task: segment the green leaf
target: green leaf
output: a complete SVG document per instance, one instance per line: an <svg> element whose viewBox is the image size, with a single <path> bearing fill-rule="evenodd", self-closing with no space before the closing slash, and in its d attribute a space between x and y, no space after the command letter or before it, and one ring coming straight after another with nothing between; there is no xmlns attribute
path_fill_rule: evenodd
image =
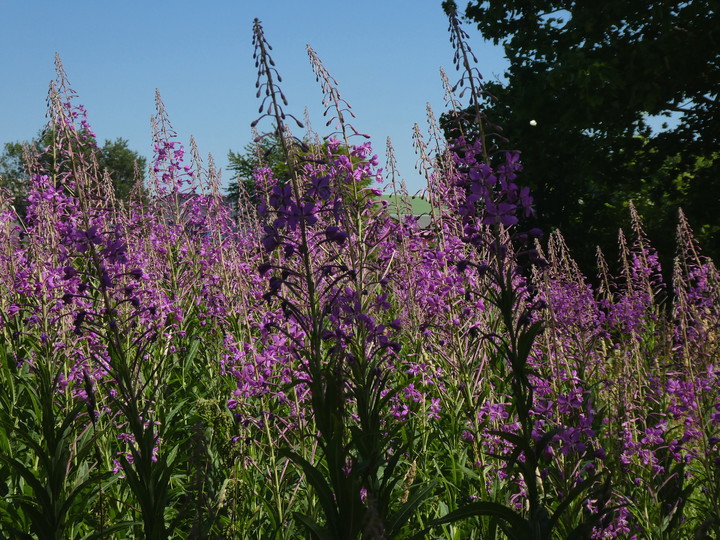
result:
<svg viewBox="0 0 720 540"><path fill-rule="evenodd" d="M285 449L281 449L279 454L289 459L299 465L305 474L309 483L314 488L319 499L326 518L331 529L336 530L340 520L332 490L320 471L310 463L298 454L290 450Z"/></svg>
<svg viewBox="0 0 720 540"><path fill-rule="evenodd" d="M83 537L82 540L94 540L98 539L101 540L107 539L109 534L121 531L125 529L142 525L142 522L132 521L124 521L105 528L101 531L97 531L89 534ZM126 536L118 536L118 538L122 538Z"/></svg>
<svg viewBox="0 0 720 540"><path fill-rule="evenodd" d="M508 524L513 537L520 539L530 538L531 530L530 525L526 519L511 509L498 503L479 501L471 503L452 512L443 517L431 522L429 526L435 526L450 523L477 516L489 516L498 518Z"/></svg>
<svg viewBox="0 0 720 540"><path fill-rule="evenodd" d="M38 504L42 507L44 512L52 512L52 505L46 489L38 480L30 469L26 467L16 459L5 456L0 453L0 459L13 468L22 476L34 492Z"/></svg>
<svg viewBox="0 0 720 540"><path fill-rule="evenodd" d="M328 529L321 526L316 522L307 516L294 511L293 516L305 526L312 533L312 537L318 540L332 540L335 538Z"/></svg>
<svg viewBox="0 0 720 540"><path fill-rule="evenodd" d="M395 512L387 519L386 527L388 534L392 536L399 533L401 529L410 518L415 511L431 494L437 485L437 481L432 481L426 486L416 490L410 498Z"/></svg>
<svg viewBox="0 0 720 540"><path fill-rule="evenodd" d="M551 531L555 526L564 511L577 499L593 485L598 479L599 475L593 475L582 482L573 488L555 509L548 523L548 531Z"/></svg>

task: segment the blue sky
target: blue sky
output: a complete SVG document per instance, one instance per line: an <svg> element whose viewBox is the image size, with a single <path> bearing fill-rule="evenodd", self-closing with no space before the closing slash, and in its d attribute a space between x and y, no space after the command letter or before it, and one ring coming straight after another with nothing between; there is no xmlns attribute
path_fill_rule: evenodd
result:
<svg viewBox="0 0 720 540"><path fill-rule="evenodd" d="M45 100L49 83L54 77L53 64L55 52L59 52L72 86L88 111L89 120L100 142L121 137L129 140L129 147L150 158L152 153L150 117L154 112L154 92L158 88L180 139L187 147L192 134L204 156L211 152L219 166L226 169L228 149L241 150L251 140L250 123L256 118L259 102L255 97L256 72L252 58L252 23L255 16L262 21L289 103L287 110L301 118L308 106L313 129L325 135L321 89L311 71L305 47L309 43L339 84L341 95L352 105L357 129L371 135L374 148L384 164L386 137L391 136L402 176L414 192L425 185L414 167L417 159L412 144L412 126L416 121L425 132L426 103L430 103L437 117L445 110L439 71L441 65L454 80L451 45L440 0L366 0L362 2L261 0L209 1L126 0L122 2L95 0L0 0L0 71L3 81L0 85L0 143L32 139L45 122ZM507 65L502 49L484 41L475 29L466 24L481 72L489 79L501 78ZM223 173L224 184L230 180L230 170Z"/></svg>

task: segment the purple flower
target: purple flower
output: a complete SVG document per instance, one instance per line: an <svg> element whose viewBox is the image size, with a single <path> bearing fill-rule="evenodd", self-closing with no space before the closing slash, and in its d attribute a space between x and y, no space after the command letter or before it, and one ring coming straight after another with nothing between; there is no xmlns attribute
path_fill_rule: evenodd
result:
<svg viewBox="0 0 720 540"><path fill-rule="evenodd" d="M262 237L261 242L264 248L267 252L271 252L275 250L282 242L278 234L277 230L273 227L267 225L264 227L265 235Z"/></svg>
<svg viewBox="0 0 720 540"><path fill-rule="evenodd" d="M487 216L483 219L483 223L488 224L497 224L499 223L507 227L518 224L518 218L514 215L516 210L516 205L510 203L504 202L497 204L491 202L487 202L486 205Z"/></svg>
<svg viewBox="0 0 720 540"><path fill-rule="evenodd" d="M289 206L292 202L292 187L287 183L285 186L277 185L273 186L269 199L269 203L273 208L278 209Z"/></svg>
<svg viewBox="0 0 720 540"><path fill-rule="evenodd" d="M66 281L71 279L77 275L77 271L74 267L70 266L67 266L63 269L64 273L63 277Z"/></svg>
<svg viewBox="0 0 720 540"><path fill-rule="evenodd" d="M307 193L311 197L318 198L322 200L327 200L330 196L331 193L330 188L330 177L326 175L324 176L316 176L312 175L311 178L311 186Z"/></svg>
<svg viewBox="0 0 720 540"><path fill-rule="evenodd" d="M328 226L325 231L325 236L327 241L336 243L339 245L343 244L347 238L347 233L343 232L339 227L335 226Z"/></svg>
<svg viewBox="0 0 720 540"><path fill-rule="evenodd" d="M525 217L529 217L533 214L533 210L532 206L533 202L533 198L530 194L530 189L527 187L521 187L519 195L519 202L521 207L524 211Z"/></svg>

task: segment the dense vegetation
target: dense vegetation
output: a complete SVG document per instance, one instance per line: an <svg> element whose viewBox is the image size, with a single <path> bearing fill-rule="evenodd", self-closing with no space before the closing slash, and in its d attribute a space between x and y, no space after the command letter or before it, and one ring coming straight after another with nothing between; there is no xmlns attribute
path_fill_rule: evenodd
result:
<svg viewBox="0 0 720 540"><path fill-rule="evenodd" d="M0 194L0 535L12 538L534 538L711 538L720 534L720 279L714 263L702 255L685 216L679 213L672 285L664 283L655 252L631 203L629 235L620 234L617 266L598 253L600 287L591 288L558 232L545 239L529 222L535 209L517 153L485 143L478 77L456 17L450 19L461 78L472 94L468 104L450 94L453 110L470 108L481 136L444 141L436 124L415 139L427 174L432 223L421 230L400 195L377 203L374 185L383 178L369 142L356 143L337 84L310 49L311 65L321 83L335 135L315 145L293 138L287 121L294 119L277 84L279 77L259 20L252 28L262 108L258 128L267 124L286 166L281 180L267 167L255 169L256 208L239 192L238 217L222 204L216 171L193 151L188 160L158 96L147 200L118 201L92 150L76 152L88 124L60 66L49 99L50 128L55 135L51 151L60 167L32 175L26 218L18 219L7 192Z"/></svg>
<svg viewBox="0 0 720 540"><path fill-rule="evenodd" d="M31 175L35 173L62 173L57 169L61 166L53 152L55 133L51 128L41 132L35 140L30 141L5 143L3 151L0 155L0 187L13 197L13 206L20 217L24 219L28 201ZM116 141L105 140L103 147L98 147L93 133L88 126L83 126L83 137L78 137L76 153L94 151L99 169L98 174L103 176L108 173L108 181L112 184L114 197L127 202L133 189L143 190L144 171L146 167L146 159L128 148L128 141L119 137Z"/></svg>
<svg viewBox="0 0 720 540"><path fill-rule="evenodd" d="M683 208L710 256L720 257L720 223L715 203L720 200L720 162L718 158L720 115L720 13L716 0L605 0L601 2L581 2L574 0L472 0L459 3L466 19L478 28L480 36L503 46L510 65L504 80L485 80L485 106L489 118L502 127L501 135L522 151L525 184L531 188L538 203L538 213L547 231L560 228L584 271L594 273L594 247L600 244L610 252L619 223L628 223L628 201L633 200L643 217L669 277L675 250L673 239L678 206ZM442 3L448 12L456 10L454 0Z"/></svg>

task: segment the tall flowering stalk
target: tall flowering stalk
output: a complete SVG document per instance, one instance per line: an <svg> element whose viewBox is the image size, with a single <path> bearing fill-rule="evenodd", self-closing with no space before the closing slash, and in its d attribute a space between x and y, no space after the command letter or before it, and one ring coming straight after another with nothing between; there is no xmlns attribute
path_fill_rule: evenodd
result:
<svg viewBox="0 0 720 540"><path fill-rule="evenodd" d="M154 403L157 390L156 377L163 377L162 364L144 362L158 329L146 316L155 312L155 307L142 305L142 271L129 256L123 232L99 202L97 165L91 153L89 160L73 150L82 137L68 118L74 117L68 103L58 108L68 114L56 114L54 131L69 141L67 146L56 143L55 150L69 149L68 162L70 169L62 182L75 194L73 214L59 229L61 235L59 248L64 258L64 279L70 292L65 297L73 302L73 332L98 345L90 349L90 360L96 380L87 382L89 395L96 384L103 386L111 414L116 415L112 420L128 443L129 451L119 455L119 463L139 504L146 536L150 538L166 538L165 515L170 471L164 453L158 454L159 434L154 421ZM144 322L142 329L137 329L140 319Z"/></svg>
<svg viewBox="0 0 720 540"><path fill-rule="evenodd" d="M80 121L83 130L88 130L83 110L72 107L65 74L60 59L56 58L57 79L51 85L48 100L51 117L48 129L54 134L56 144L46 152L53 152L53 171L41 171L32 163L28 168L38 172L32 176L27 221L24 225L5 205L8 201L3 197L2 214L3 232L2 277L6 287L0 317L1 342L0 351L1 376L0 423L4 433L0 460L4 478L11 479L10 498L2 503L3 520L17 537L30 532L43 539L59 538L75 534L78 519L94 500L105 477L93 451L99 434L94 430L96 409L89 382L92 369L86 361L86 348L74 338L68 308L72 297L64 283L65 267L69 254L64 244L64 237L70 223L78 218L78 201L72 196L79 182L77 171L72 168L73 153L83 148L83 135L77 136L76 119Z"/></svg>
<svg viewBox="0 0 720 540"><path fill-rule="evenodd" d="M458 271L463 272L470 268L488 278L486 288L472 292L496 309L497 317L490 327L478 336L477 346L488 349L490 361L487 366L501 380L508 381L500 392L507 392L510 404L505 411L516 418L516 428L488 430L485 434L503 443L506 449L498 456L506 463L505 472L518 475L520 497L514 509L496 502L480 500L460 508L433 523L441 524L476 515L489 517L488 532L500 527L510 538L551 538L557 530L568 526L562 522L570 506L585 498L598 479L594 474L585 475L561 500L554 500L545 492L540 472L548 463L548 452L555 437L562 436L562 429L546 429L536 421L536 389L542 382L538 367L536 342L544 330L539 310L542 306L516 259L525 256L531 263L546 265L535 249L524 247L530 238L539 236L539 231L521 234L512 232L520 219L532 215L532 199L527 188L519 188L514 181L521 169L518 152L502 152L489 141L498 139L485 131L490 125L480 107L482 87L479 75L469 62L472 54L465 41L467 36L460 27L454 3L447 1L444 5L450 20L451 41L455 49L455 64L462 74L459 85L467 85L470 92L471 125L477 129L475 140L460 139L453 146L457 184L465 194L457 210L462 217L465 241L481 256L458 261ZM589 523L600 521L603 512L597 512L589 521L575 526L574 534L590 530ZM459 129L464 130L466 126L459 117ZM516 254L515 244L522 249Z"/></svg>
<svg viewBox="0 0 720 540"><path fill-rule="evenodd" d="M283 453L300 466L319 499L325 523L320 523L307 514L295 514L313 536L337 538L378 538L398 533L426 493L421 490L403 504L396 504L392 494L401 477L398 473L402 444L396 427L386 413L400 389L393 381L392 364L400 345L393 339L400 329L399 322L390 317L386 286L390 278L390 268L382 269L376 264L378 240L383 238L383 223L369 199L362 194L366 182L379 176L372 168L378 163L368 144L354 146L349 143L349 127L344 118L350 107L340 97L333 80L309 48L312 66L321 81L329 110L345 143L330 137L323 155L303 163L295 153L292 141L285 133L281 91L274 86L275 72L260 24L256 20L254 37L259 68L259 89L264 89L267 108L274 116L276 131L291 172L290 185L275 184L268 202L276 218L265 228L264 247L271 253L282 247L281 262L262 265L261 273L272 272L266 297L280 304L287 326L277 328L292 337L301 367L296 384L307 387L316 431L320 459L314 463L291 449Z"/></svg>

